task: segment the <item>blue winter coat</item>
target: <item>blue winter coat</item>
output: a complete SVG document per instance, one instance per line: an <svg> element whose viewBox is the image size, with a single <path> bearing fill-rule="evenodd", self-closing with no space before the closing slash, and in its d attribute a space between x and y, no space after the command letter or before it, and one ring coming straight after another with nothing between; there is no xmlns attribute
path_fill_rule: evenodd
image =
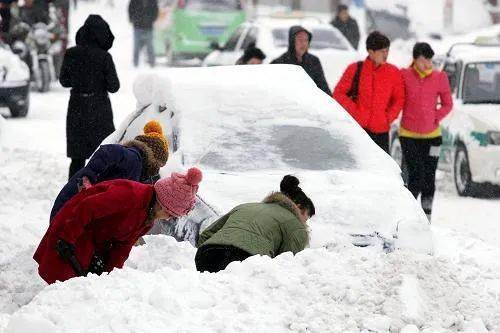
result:
<svg viewBox="0 0 500 333"><path fill-rule="evenodd" d="M56 199L50 215L50 222L67 201L71 199L74 195L78 193L78 180L85 176L94 184L104 181L115 179L126 179L145 182L151 182L143 174L143 160L142 156L143 152L138 147L129 147L117 144L111 144L107 145L102 145L93 155L85 167L78 171L68 182L63 188Z"/></svg>

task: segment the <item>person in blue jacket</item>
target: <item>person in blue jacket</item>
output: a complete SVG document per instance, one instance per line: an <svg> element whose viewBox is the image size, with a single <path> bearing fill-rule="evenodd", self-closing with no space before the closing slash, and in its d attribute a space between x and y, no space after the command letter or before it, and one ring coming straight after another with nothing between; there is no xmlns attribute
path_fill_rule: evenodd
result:
<svg viewBox="0 0 500 333"><path fill-rule="evenodd" d="M60 192L55 201L50 216L50 222L54 218L67 201L69 200L83 188L101 182L114 179L127 179L145 183L155 183L159 178L159 169L165 165L168 159L168 142L165 137L160 123L156 121L149 121L144 128L144 135L138 135L134 139L123 144L112 144L102 145L93 155L85 167L76 172L70 179Z"/></svg>

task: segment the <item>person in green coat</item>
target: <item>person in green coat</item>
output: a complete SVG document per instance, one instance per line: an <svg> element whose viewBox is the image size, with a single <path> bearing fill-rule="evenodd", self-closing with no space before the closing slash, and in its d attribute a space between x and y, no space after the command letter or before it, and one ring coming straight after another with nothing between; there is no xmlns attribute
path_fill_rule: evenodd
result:
<svg viewBox="0 0 500 333"><path fill-rule="evenodd" d="M299 181L296 177L288 175L282 179L280 186L280 192L274 192L269 195L260 203L248 203L237 206L208 227L199 237L197 244L198 248L195 259L197 270L201 272L217 272L225 269L230 262L237 261L242 261L253 255L266 255L272 258L284 252L296 253L301 251L309 244L309 234L306 221L315 214L315 208L313 202L305 194L299 186Z"/></svg>

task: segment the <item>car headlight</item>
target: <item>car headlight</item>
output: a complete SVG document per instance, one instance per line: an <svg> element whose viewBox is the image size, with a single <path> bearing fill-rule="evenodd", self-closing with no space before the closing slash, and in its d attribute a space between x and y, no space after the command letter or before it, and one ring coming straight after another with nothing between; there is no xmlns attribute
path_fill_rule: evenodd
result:
<svg viewBox="0 0 500 333"><path fill-rule="evenodd" d="M498 131L489 131L488 133L487 131L488 143L488 144L495 145L500 145L500 132Z"/></svg>

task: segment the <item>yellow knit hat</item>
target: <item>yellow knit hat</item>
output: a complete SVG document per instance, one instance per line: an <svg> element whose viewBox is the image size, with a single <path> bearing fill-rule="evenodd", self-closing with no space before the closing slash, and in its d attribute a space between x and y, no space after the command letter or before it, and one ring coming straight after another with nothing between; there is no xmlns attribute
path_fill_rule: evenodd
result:
<svg viewBox="0 0 500 333"><path fill-rule="evenodd" d="M169 153L168 151L169 149L168 141L164 135L162 127L160 123L156 120L152 120L147 123L144 127L144 135L140 135L135 137L135 139L144 143L152 149L155 159L163 166L167 162Z"/></svg>

